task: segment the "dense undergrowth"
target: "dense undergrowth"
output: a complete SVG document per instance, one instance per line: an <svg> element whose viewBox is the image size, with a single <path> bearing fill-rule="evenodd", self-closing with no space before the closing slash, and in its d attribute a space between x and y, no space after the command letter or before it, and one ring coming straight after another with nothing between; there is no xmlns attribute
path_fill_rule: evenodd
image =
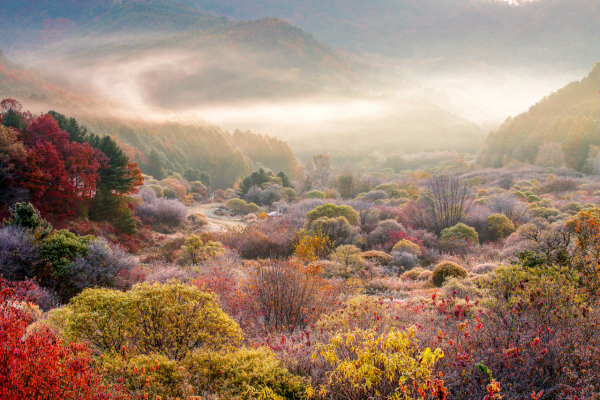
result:
<svg viewBox="0 0 600 400"><path fill-rule="evenodd" d="M16 104L7 102L0 132L4 180L0 239L0 399L366 399L596 399L600 390L599 318L600 198L597 175L585 175L562 165L551 167L514 163L495 170L475 166L467 155L445 153L412 155L396 160L396 172L384 157L374 157L371 165L332 167L327 156L315 156L296 179L261 167L228 191L215 190L202 171L191 169L183 176L172 172L164 179L141 175L125 157L121 176L129 182L128 189L103 191L101 175L117 164L100 163L100 139L74 123L60 127L69 120L8 111ZM246 221L242 227L219 229L202 214L190 214L187 206L212 198L222 203L215 213ZM59 175L49 176L46 162L28 163L42 147L55 162ZM90 158L86 168L70 167L68 154L84 149ZM53 196L56 192L63 196L62 209ZM35 191L28 178L39 177Z"/></svg>

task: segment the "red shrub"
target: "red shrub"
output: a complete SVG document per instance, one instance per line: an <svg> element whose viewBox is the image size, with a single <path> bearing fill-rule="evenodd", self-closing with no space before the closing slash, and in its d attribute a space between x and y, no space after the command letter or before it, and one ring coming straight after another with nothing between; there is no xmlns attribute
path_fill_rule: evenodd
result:
<svg viewBox="0 0 600 400"><path fill-rule="evenodd" d="M284 218L271 218L254 224L244 228L230 229L225 232L216 234L216 240L222 243L226 246L238 252L243 258L248 259L285 258L290 256L294 250L294 246L298 240L298 236L294 226L291 222Z"/></svg>
<svg viewBox="0 0 600 400"><path fill-rule="evenodd" d="M76 343L67 344L49 329L44 327L27 332L27 326L30 316L20 304L33 301L28 295L36 286L31 282L10 283L0 277L0 400L45 399L51 400L58 399L111 399L126 398L117 391L112 392L101 381L101 377L94 368L87 347Z"/></svg>

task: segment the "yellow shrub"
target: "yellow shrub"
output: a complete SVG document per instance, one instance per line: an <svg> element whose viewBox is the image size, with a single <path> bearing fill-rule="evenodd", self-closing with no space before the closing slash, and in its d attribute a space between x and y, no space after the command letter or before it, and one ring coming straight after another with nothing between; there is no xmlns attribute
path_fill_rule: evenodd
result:
<svg viewBox="0 0 600 400"><path fill-rule="evenodd" d="M227 353L198 351L190 353L182 363L183 367L189 372L190 383L198 393L209 391L218 395L224 399L238 399L242 400L263 399L281 400L299 398L306 388L306 383L303 379L292 374L282 367L281 363L271 351L265 348L253 349L242 348L233 352Z"/></svg>
<svg viewBox="0 0 600 400"><path fill-rule="evenodd" d="M341 393L345 393L347 398L403 399L408 400L420 398L418 391L429 391L430 380L435 362L444 357L441 349L433 350L427 348L421 351L417 347L414 327L406 331L391 330L386 334L380 335L374 330L357 330L352 332L339 334L332 338L328 344L320 345L313 356L313 360L321 360L331 367L326 384L316 388L309 389L308 394L310 398L335 399Z"/></svg>
<svg viewBox="0 0 600 400"><path fill-rule="evenodd" d="M317 232L309 232L305 231L301 234L300 239L295 248L294 256L299 259L299 260L308 264L326 256L330 252L333 245L329 237L320 230L315 231Z"/></svg>
<svg viewBox="0 0 600 400"><path fill-rule="evenodd" d="M182 359L190 351L198 348L217 350L238 345L242 339L240 327L226 314L220 308L215 300L215 296L188 285L172 282L167 284L151 283L138 284L125 293L109 289L87 289L78 295L53 319L54 310L50 313L52 322L71 340L85 341L98 350L107 353L120 351L124 346L133 355L139 355L155 353L162 354L171 359Z"/></svg>
<svg viewBox="0 0 600 400"><path fill-rule="evenodd" d="M408 252L418 256L422 256L422 251L418 245L408 240L404 239L398 242L393 246L392 251Z"/></svg>
<svg viewBox="0 0 600 400"><path fill-rule="evenodd" d="M468 276L468 272L464 268L457 264L453 262L449 261L443 261L434 267L431 278L434 285L441 287L443 283L446 278L451 277L464 278Z"/></svg>

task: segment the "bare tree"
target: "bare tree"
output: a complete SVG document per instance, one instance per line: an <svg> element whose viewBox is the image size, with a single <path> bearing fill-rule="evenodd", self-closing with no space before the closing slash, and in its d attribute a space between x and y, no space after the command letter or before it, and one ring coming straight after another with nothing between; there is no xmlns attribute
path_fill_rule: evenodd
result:
<svg viewBox="0 0 600 400"><path fill-rule="evenodd" d="M314 155L312 160L315 168L314 171L313 179L317 186L321 188L326 186L330 180L331 174L332 168L331 170L330 157L327 155L318 154L320 155Z"/></svg>
<svg viewBox="0 0 600 400"><path fill-rule="evenodd" d="M526 222L528 218L528 208L514 197L507 194L492 197L489 202L488 206L491 211L498 214L504 214L509 219L514 222L521 223Z"/></svg>
<svg viewBox="0 0 600 400"><path fill-rule="evenodd" d="M438 234L444 229L451 227L462 221L473 204L473 199L470 195L470 191L466 185L456 176L441 175L432 177L426 184L427 189L419 200L421 207L418 207L420 212L420 217L423 223Z"/></svg>

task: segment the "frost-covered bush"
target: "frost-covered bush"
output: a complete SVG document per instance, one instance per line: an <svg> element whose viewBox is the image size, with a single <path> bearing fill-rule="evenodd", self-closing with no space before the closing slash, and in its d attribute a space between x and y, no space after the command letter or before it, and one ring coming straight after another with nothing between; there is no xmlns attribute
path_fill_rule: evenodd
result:
<svg viewBox="0 0 600 400"><path fill-rule="evenodd" d="M373 251L368 251L361 254L364 259L376 265L386 266L393 260L392 256L384 252L371 250Z"/></svg>
<svg viewBox="0 0 600 400"><path fill-rule="evenodd" d="M125 252L118 246L111 245L101 238L99 238L89 243L86 254L78 254L68 270L69 282L80 290L93 287L111 287L126 288L128 283L127 279L136 265L136 260Z"/></svg>
<svg viewBox="0 0 600 400"><path fill-rule="evenodd" d="M0 275L3 275L5 279L19 281L28 278L33 278L36 274L36 267L41 261L41 254L37 243L34 237L25 229L19 226L6 226L0 228Z"/></svg>
<svg viewBox="0 0 600 400"><path fill-rule="evenodd" d="M414 268L418 266L419 261L418 256L413 253L402 251L395 251L391 254L393 259L391 264L403 270L409 270Z"/></svg>
<svg viewBox="0 0 600 400"><path fill-rule="evenodd" d="M187 209L185 205L176 199L169 199L165 189L165 197L157 198L156 194L151 188L143 188L137 196L142 200L141 204L135 206L136 214L144 223L152 225L162 225L170 227L175 227L185 222L187 214Z"/></svg>
<svg viewBox="0 0 600 400"><path fill-rule="evenodd" d="M399 223L395 220L389 219L379 222L376 227L367 237L368 240L371 245L382 245L390 240L390 233L397 232L404 232L404 227Z"/></svg>
<svg viewBox="0 0 600 400"><path fill-rule="evenodd" d="M432 274L432 281L436 286L441 287L444 282L448 277L465 278L468 276L468 272L461 266L453 262L449 261L443 261L434 267Z"/></svg>
<svg viewBox="0 0 600 400"><path fill-rule="evenodd" d="M474 267L473 266L472 272L478 274L485 274L494 271L494 270L499 267L495 264L491 263L486 263L482 264L479 264Z"/></svg>
<svg viewBox="0 0 600 400"><path fill-rule="evenodd" d="M194 269L182 267L177 265L171 264L166 264L159 266L155 266L153 272L145 277L144 282L152 283L156 282L164 284L172 280L184 283L188 282L189 280L197 277L198 273Z"/></svg>
<svg viewBox="0 0 600 400"><path fill-rule="evenodd" d="M254 203L260 206L266 205L270 206L274 203L281 200L284 197L281 192L282 186L275 184L269 184L263 190L257 187L253 187L248 191L244 197L244 200L248 203Z"/></svg>
<svg viewBox="0 0 600 400"><path fill-rule="evenodd" d="M288 219L298 228L302 227L305 223L305 218L307 213L312 210L324 204L324 201L320 199L304 199L300 201L289 206L280 212L285 214Z"/></svg>

